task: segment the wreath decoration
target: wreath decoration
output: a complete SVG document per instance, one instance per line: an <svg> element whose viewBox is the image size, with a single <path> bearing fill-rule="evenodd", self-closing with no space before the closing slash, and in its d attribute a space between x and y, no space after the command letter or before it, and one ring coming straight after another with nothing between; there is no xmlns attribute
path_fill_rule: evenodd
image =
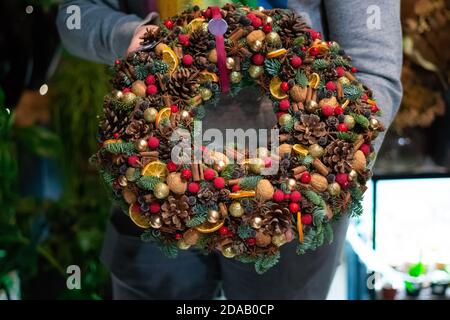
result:
<svg viewBox="0 0 450 320"><path fill-rule="evenodd" d="M279 247L288 242L298 241L297 253L302 254L332 240L332 222L344 214L359 215L362 211L360 201L371 172L367 166L374 155L372 141L384 127L376 118L380 112L370 90L358 81L350 59L336 42L322 40L320 34L309 27L302 17L287 9L258 9L228 3L222 8L209 8L202 10L195 6L161 23L158 29L147 33L143 40L141 49L114 63L112 83L115 89L104 98L104 113L100 120L98 141L100 148L93 158L114 199L143 231L141 238L145 241L156 241L167 256L176 256L179 249L197 248L206 252L218 250L226 257L254 264L257 272L262 273L276 264L280 256ZM176 128L184 128L194 136L193 121L203 118L207 105L217 104L222 90L236 96L243 86L258 86L271 100L279 122L274 125L280 130L278 149L270 153L270 146L258 148L256 158L235 162L223 153L201 149L208 162L178 165L171 160L173 142L169 138ZM260 170L276 162L279 166L278 173L263 177ZM249 151L232 148L232 155L246 155Z"/></svg>

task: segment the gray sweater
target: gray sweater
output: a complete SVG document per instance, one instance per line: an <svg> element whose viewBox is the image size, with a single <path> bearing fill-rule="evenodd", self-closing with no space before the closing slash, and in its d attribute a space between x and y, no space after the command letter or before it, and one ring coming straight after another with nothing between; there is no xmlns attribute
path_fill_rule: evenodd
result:
<svg viewBox="0 0 450 320"><path fill-rule="evenodd" d="M307 16L313 28L321 32L325 39L337 41L353 59L353 63L358 69L357 77L374 91L375 96L383 112L382 120L387 127L391 123L400 103L402 92L400 77L402 62L402 40L400 20L400 0L377 0L375 6L360 0L288 0L288 7ZM58 18L58 28L64 45L72 54L91 60L111 64L115 59L124 55L136 28L142 24L157 23L159 16L154 12L148 13L143 10L143 1L127 1L130 13L123 13L118 0L66 0L60 7ZM222 107L209 111L204 123L204 127L215 127L220 129L237 127L244 128L270 128L275 122L270 102L264 100L256 106L249 102L257 98L256 90L249 88L246 94L241 94L238 99L222 98L222 105L226 105L227 112L224 117ZM81 11L81 28L73 30L68 29L66 22L69 16L66 10L71 5L78 5ZM372 15L380 13L379 28L369 28L370 23L374 21ZM383 139L377 139L377 150Z"/></svg>

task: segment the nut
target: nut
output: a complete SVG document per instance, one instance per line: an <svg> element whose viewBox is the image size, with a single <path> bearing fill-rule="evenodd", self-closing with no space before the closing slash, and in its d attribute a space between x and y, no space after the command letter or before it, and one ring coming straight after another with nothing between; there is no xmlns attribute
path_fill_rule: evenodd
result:
<svg viewBox="0 0 450 320"><path fill-rule="evenodd" d="M183 238L186 244L191 245L195 245L200 237L200 233L197 230L193 229L189 229L183 234Z"/></svg>
<svg viewBox="0 0 450 320"><path fill-rule="evenodd" d="M256 187L256 197L261 200L265 201L271 199L274 193L274 188L270 181L266 179L261 179L258 183Z"/></svg>
<svg viewBox="0 0 450 320"><path fill-rule="evenodd" d="M261 30L257 30L253 31L247 35L246 39L250 46L251 46L258 40L262 42L263 42L266 36L264 32Z"/></svg>
<svg viewBox="0 0 450 320"><path fill-rule="evenodd" d="M266 247L271 244L272 240L270 235L266 234L261 231L257 232L255 237L256 241L256 245L260 247Z"/></svg>
<svg viewBox="0 0 450 320"><path fill-rule="evenodd" d="M307 90L307 88L302 88L302 87L298 85L294 85L290 90L290 92L289 93L291 98L296 102L302 102L306 100Z"/></svg>
<svg viewBox="0 0 450 320"><path fill-rule="evenodd" d="M170 190L176 194L180 194L180 195L185 193L187 188L187 182L182 180L181 175L180 173L170 173L167 178L167 186L168 184Z"/></svg>
<svg viewBox="0 0 450 320"><path fill-rule="evenodd" d="M290 155L292 149L292 145L288 144L283 144L279 146L278 151L279 155L282 156L286 154L288 154Z"/></svg>
<svg viewBox="0 0 450 320"><path fill-rule="evenodd" d="M311 176L311 181L310 183L313 188L318 191L323 192L327 190L328 184L327 179L323 176L317 173L313 173Z"/></svg>
<svg viewBox="0 0 450 320"><path fill-rule="evenodd" d="M332 96L331 98L324 98L319 101L319 107L321 108L326 105L334 107L338 105L338 101L337 101L336 97Z"/></svg>
<svg viewBox="0 0 450 320"><path fill-rule="evenodd" d="M208 54L208 60L213 63L217 63L217 53L216 49L212 49Z"/></svg>
<svg viewBox="0 0 450 320"><path fill-rule="evenodd" d="M130 189L126 188L124 189L123 190L122 195L126 203L131 204L135 203L137 201L137 197Z"/></svg>
<svg viewBox="0 0 450 320"><path fill-rule="evenodd" d="M366 158L364 154L361 150L357 150L354 155L354 158L352 162L352 168L357 171L363 171L366 167Z"/></svg>

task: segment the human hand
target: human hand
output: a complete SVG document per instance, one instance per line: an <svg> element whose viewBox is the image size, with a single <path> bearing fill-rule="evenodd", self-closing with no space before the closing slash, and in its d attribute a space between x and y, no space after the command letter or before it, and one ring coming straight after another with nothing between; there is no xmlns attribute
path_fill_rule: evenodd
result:
<svg viewBox="0 0 450 320"><path fill-rule="evenodd" d="M127 50L127 54L128 54L137 50L141 45L142 39L147 32L150 32L155 30L159 27L156 25L145 25L143 26L139 26L135 31L133 37Z"/></svg>

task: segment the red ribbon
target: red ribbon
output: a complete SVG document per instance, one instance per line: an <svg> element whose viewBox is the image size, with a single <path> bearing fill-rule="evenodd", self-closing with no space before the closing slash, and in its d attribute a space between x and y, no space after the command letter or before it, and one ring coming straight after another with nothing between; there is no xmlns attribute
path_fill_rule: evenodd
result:
<svg viewBox="0 0 450 320"><path fill-rule="evenodd" d="M224 40L224 35L216 35L215 38L217 57L217 63L219 71L219 78L222 92L229 92L229 81L228 70L226 66L226 54ZM219 7L211 7L211 11L213 19L223 19Z"/></svg>

